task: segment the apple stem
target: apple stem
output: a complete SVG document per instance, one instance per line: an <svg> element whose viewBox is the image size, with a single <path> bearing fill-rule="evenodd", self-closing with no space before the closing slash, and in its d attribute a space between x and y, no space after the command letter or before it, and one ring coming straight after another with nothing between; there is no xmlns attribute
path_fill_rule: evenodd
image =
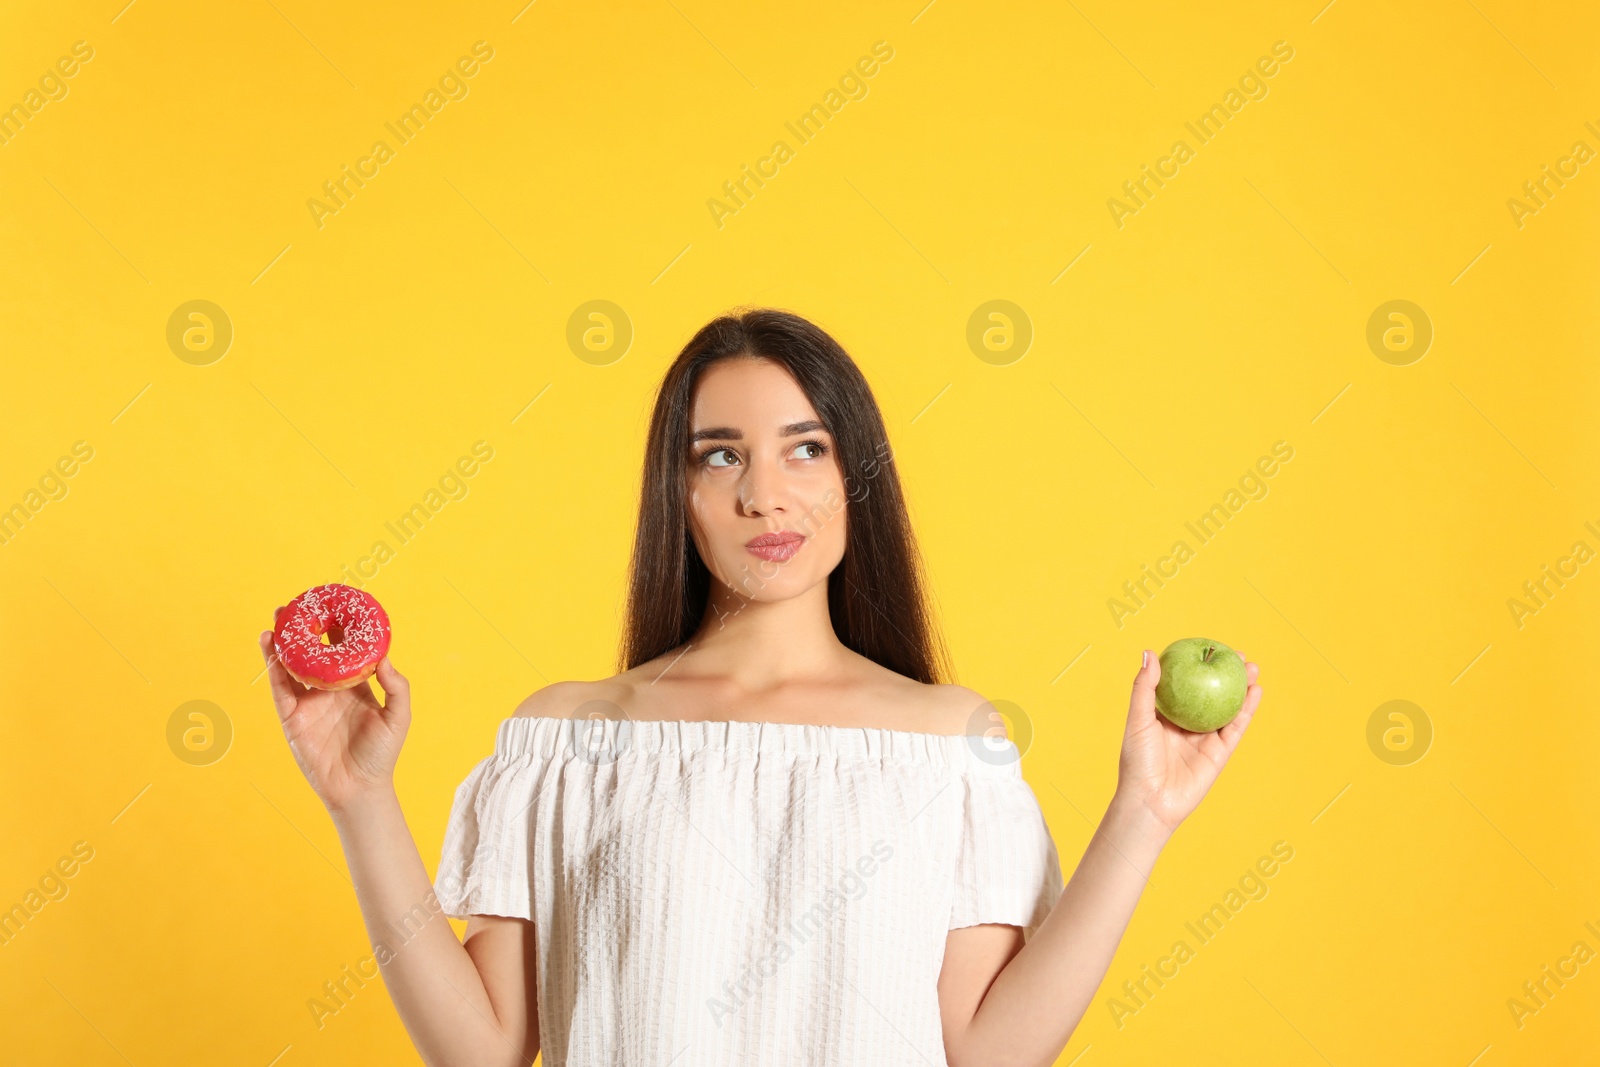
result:
<svg viewBox="0 0 1600 1067"><path fill-rule="evenodd" d="M1207 645L1202 656L1202 661L1208 663L1211 661L1214 651L1215 653L1216 646L1212 645Z"/></svg>

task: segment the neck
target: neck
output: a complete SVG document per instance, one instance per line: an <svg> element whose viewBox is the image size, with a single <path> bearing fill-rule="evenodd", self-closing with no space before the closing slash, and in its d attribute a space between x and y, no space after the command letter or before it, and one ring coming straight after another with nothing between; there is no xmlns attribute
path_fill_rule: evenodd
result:
<svg viewBox="0 0 1600 1067"><path fill-rule="evenodd" d="M846 665L850 653L838 639L832 626L825 579L800 595L777 601L760 601L741 596L722 583L714 581L703 620L679 666L687 666L691 657L696 674L721 675L745 691L761 692L788 682L837 675Z"/></svg>

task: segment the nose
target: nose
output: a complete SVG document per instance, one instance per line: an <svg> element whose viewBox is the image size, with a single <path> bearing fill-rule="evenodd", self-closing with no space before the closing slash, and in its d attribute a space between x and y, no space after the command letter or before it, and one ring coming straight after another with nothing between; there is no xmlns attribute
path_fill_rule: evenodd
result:
<svg viewBox="0 0 1600 1067"><path fill-rule="evenodd" d="M783 474L774 462L752 458L746 466L737 486L739 502L744 515L751 516L785 513L787 507L788 493Z"/></svg>

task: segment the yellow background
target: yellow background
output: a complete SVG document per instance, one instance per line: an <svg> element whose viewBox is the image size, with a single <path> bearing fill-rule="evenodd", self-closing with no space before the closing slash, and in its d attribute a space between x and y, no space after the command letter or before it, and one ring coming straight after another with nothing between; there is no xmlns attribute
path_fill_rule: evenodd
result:
<svg viewBox="0 0 1600 1067"><path fill-rule="evenodd" d="M416 712L397 787L431 871L454 790L520 699L547 681L611 673L646 412L664 365L700 324L739 303L789 307L831 330L862 365L885 412L964 684L1017 705L1035 733L1024 763L1070 874L1113 787L1128 687L1142 650L1195 634L1227 640L1262 664L1265 702L1233 765L1165 852L1103 987L1059 1062L1156 1064L1201 1058L1284 1064L1549 1064L1594 1056L1600 963L1591 962L1519 1029L1505 1003L1600 925L1593 791L1600 564L1590 562L1519 629L1506 602L1581 540L1600 550L1595 293L1600 164L1593 162L1519 228L1506 202L1600 124L1595 18L1569 5L1507 3L1151 5L822 4L776 12L689 0L598 7L557 1L341 7L285 0L234 5L111 0L0 12L0 105L20 100L78 39L95 54L0 152L1 508L17 503L81 439L95 454L0 552L0 702L4 717L0 908L17 903L78 840L95 854L0 954L7 1063L415 1063L386 994L371 984L319 1031L305 1002L369 949L332 825L294 765L271 709L255 640L274 605L352 564L479 439L495 456L368 584L395 619L394 662L412 678ZM1295 859L1121 1029L1106 1003L1281 839ZM495 57L321 229L305 206L480 39ZM1280 439L1295 457L1121 629L1106 605ZM1106 202L1158 157L1280 39L1295 57L1120 230ZM1392 367L1366 346L1368 316L1394 298L1423 307L1436 335L1421 361ZM996 367L967 347L968 316L991 298L1023 307L1036 334L1024 358ZM1421 761L1393 767L1367 747L1367 719L1394 698L1420 705L1435 734ZM236 334L223 359L198 367L166 344L168 316L194 298L223 307ZM567 318L592 298L623 307L635 333L623 358L597 367L567 347ZM167 746L168 718L191 699L221 706L235 735L224 758L194 767ZM809 145L784 130L880 39L895 53ZM705 202L782 138L795 157L720 229Z"/></svg>

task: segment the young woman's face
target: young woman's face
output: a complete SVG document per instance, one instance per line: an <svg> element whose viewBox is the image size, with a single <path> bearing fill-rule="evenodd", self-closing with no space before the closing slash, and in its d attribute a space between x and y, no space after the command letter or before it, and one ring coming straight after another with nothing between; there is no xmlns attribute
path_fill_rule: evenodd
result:
<svg viewBox="0 0 1600 1067"><path fill-rule="evenodd" d="M805 393L781 366L767 359L733 358L715 363L698 378L691 405L687 469L687 510L694 543L713 576L742 596L761 601L784 600L823 582L842 559L846 543L846 497L833 437L821 424Z"/></svg>

